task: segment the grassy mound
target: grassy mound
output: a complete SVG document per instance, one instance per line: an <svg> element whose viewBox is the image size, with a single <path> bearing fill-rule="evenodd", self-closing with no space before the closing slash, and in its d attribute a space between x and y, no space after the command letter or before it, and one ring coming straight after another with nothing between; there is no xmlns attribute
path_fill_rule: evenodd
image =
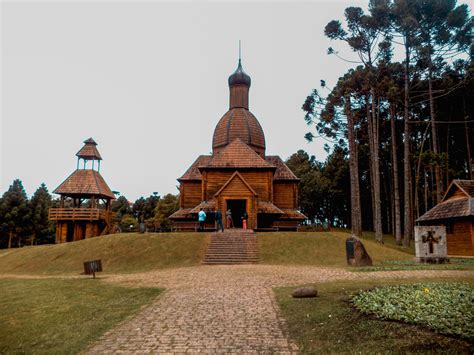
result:
<svg viewBox="0 0 474 355"><path fill-rule="evenodd" d="M308 265L334 267L346 267L345 241L348 236L348 233L338 232L282 232L278 233L265 233L259 234L259 242L260 262L264 264L275 264ZM411 250L401 251L375 242L370 240L364 240L364 244L374 263L378 264L384 261L390 260L395 261L408 261L413 260L414 255L411 254Z"/></svg>
<svg viewBox="0 0 474 355"><path fill-rule="evenodd" d="M474 341L474 285L465 283L422 283L424 284L403 285L380 287L368 291L362 292L356 296L352 300L357 309L367 314L372 314L382 319L392 319L425 326L440 333L458 336Z"/></svg>
<svg viewBox="0 0 474 355"><path fill-rule="evenodd" d="M124 233L88 239L70 243L27 247L0 251L0 274L40 275L78 274L83 271L83 261L101 259L103 264L104 273L122 273L148 271L158 269L199 265L203 259L206 251L206 233L178 233L148 234ZM258 233L258 239L261 264L304 265L327 267L346 267L345 242L348 234L341 232L279 232L275 233ZM400 250L389 245L382 245L371 240L365 240L364 243L376 266L380 266L387 262L406 263L414 260L410 250Z"/></svg>
<svg viewBox="0 0 474 355"><path fill-rule="evenodd" d="M155 269L197 265L201 262L205 252L205 235L196 233L175 233L153 234L124 233L88 239L70 243L36 246L13 249L0 253L0 273L7 274L78 274L83 271L83 262L88 260L101 259L103 266L104 272L116 273L146 271Z"/></svg>
<svg viewBox="0 0 474 355"><path fill-rule="evenodd" d="M28 280L6 279L0 281L0 293L2 297L0 304L0 353L7 353L73 354L85 349L88 345L114 326L135 313L144 305L154 300L162 290L154 288L129 288L111 285L94 279L70 280L51 279L43 280Z"/></svg>

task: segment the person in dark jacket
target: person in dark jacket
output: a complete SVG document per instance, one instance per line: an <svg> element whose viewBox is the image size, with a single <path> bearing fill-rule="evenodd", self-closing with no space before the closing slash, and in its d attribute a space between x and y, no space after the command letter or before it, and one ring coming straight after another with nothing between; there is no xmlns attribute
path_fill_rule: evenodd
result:
<svg viewBox="0 0 474 355"><path fill-rule="evenodd" d="M216 223L217 227L217 230L218 232L220 228L223 233L224 231L224 226L222 220L222 214L220 210L221 209L217 209L215 216Z"/></svg>

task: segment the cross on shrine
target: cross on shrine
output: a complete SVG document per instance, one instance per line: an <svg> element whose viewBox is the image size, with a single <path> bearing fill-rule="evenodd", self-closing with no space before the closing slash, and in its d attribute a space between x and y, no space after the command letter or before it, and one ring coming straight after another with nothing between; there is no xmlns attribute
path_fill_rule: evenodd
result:
<svg viewBox="0 0 474 355"><path fill-rule="evenodd" d="M429 243L429 252L430 254L434 253L434 244L437 243L435 244L439 243L439 238L434 237L434 232L432 231L427 231L428 235L426 236L422 236L422 242L425 243Z"/></svg>

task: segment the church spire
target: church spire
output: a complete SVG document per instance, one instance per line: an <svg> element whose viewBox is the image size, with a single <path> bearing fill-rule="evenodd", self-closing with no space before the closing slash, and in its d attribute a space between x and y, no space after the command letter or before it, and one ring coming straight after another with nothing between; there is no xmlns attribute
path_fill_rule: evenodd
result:
<svg viewBox="0 0 474 355"><path fill-rule="evenodd" d="M251 80L250 76L243 71L241 60L241 46L239 40L239 57L238 64L237 68L233 74L229 77L228 82L230 89L230 109L238 107L248 109L248 103L249 89L251 85Z"/></svg>

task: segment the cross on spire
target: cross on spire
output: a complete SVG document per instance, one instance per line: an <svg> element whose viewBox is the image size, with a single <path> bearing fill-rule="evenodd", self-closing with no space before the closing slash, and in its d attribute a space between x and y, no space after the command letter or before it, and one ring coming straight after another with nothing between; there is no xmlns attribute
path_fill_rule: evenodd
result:
<svg viewBox="0 0 474 355"><path fill-rule="evenodd" d="M241 60L241 40L239 40L239 63Z"/></svg>

